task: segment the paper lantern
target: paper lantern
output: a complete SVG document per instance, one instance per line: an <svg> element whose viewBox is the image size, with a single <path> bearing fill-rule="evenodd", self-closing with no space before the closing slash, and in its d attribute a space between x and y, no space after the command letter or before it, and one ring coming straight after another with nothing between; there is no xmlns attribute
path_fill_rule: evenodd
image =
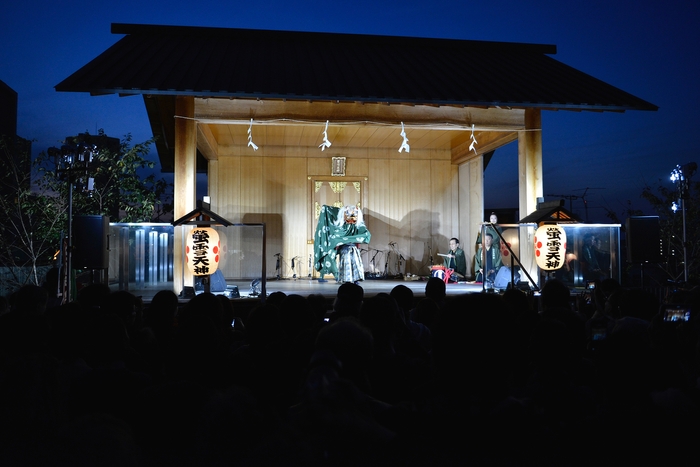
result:
<svg viewBox="0 0 700 467"><path fill-rule="evenodd" d="M188 232L185 253L185 259L189 270L193 275L197 276L212 275L218 268L220 256L220 239L217 231L212 228L206 227L197 227Z"/></svg>
<svg viewBox="0 0 700 467"><path fill-rule="evenodd" d="M511 260L510 255L510 251L506 248L506 244L510 247L516 257L520 257L519 244L519 229L505 229L502 233L503 239L499 242L501 250L501 254L504 265L509 265Z"/></svg>
<svg viewBox="0 0 700 467"><path fill-rule="evenodd" d="M563 228L558 225L541 225L535 233L535 256L537 265L543 270L548 271L556 270L560 268L565 264L566 242L566 234Z"/></svg>

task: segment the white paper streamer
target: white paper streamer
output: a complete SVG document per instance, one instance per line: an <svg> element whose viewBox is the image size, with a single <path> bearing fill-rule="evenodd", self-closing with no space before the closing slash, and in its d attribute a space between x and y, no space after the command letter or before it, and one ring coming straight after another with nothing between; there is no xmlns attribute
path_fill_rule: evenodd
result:
<svg viewBox="0 0 700 467"><path fill-rule="evenodd" d="M401 124L402 130L400 134L403 138L403 141L398 151L400 153L405 149L408 154L410 151L410 147L408 143L408 139L406 135L404 124L402 121Z"/></svg>
<svg viewBox="0 0 700 467"><path fill-rule="evenodd" d="M321 145L319 145L319 149L320 147L323 152L325 148L329 147L333 144L328 140L327 130L328 130L329 121L327 120L324 131L323 132L323 141Z"/></svg>
<svg viewBox="0 0 700 467"><path fill-rule="evenodd" d="M253 120L251 117L249 129L247 130L248 136L248 147L252 147L256 152L258 150L258 146L252 141L252 130Z"/></svg>
<svg viewBox="0 0 700 467"><path fill-rule="evenodd" d="M477 152L475 148L476 143L477 145L477 140L475 139L474 132L475 125L473 124L472 123L471 130L471 136L470 138L472 142L471 143L468 150L476 152L474 153L477 154Z"/></svg>

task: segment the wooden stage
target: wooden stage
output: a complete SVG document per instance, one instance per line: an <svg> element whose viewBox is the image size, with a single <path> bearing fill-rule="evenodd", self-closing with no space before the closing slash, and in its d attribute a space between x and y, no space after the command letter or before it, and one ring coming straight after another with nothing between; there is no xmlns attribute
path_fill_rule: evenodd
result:
<svg viewBox="0 0 700 467"><path fill-rule="evenodd" d="M305 296L313 294L319 294L329 299L335 298L340 285L331 279L326 282L320 282L316 279L298 278L296 279L269 279L266 283L266 292L268 296L275 292L282 292L288 295L295 294ZM409 287L417 298L423 298L428 277L417 280L375 279L360 282L366 297L374 296L379 293L388 293L399 284ZM158 291L172 289L172 281L151 285L147 284L141 287L130 284L129 291L135 295L141 297L144 303L150 303L151 299ZM458 295L466 293L477 293L482 292L482 284L471 282L461 282L446 284L446 292L448 296ZM252 295L251 281L232 281L227 280L226 284L229 291L233 285L238 288L239 298L233 298L237 301L259 301L260 297ZM183 297L180 302L187 302L189 297ZM115 290L115 284L110 287ZM218 294L223 292L213 291Z"/></svg>

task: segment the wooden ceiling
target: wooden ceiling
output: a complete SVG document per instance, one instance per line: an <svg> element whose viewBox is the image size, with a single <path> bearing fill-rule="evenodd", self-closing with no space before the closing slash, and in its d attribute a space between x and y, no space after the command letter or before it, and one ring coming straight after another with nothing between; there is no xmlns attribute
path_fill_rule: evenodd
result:
<svg viewBox="0 0 700 467"><path fill-rule="evenodd" d="M474 131L475 138L478 142L474 150L470 149L471 137L471 130L415 129L408 127L406 133L411 150L451 150L452 162L458 164L483 154L493 151L499 147L517 140L517 132ZM328 139L332 144L332 150L336 151L341 148L364 148L399 149L403 140L400 134L402 127L359 125L328 126ZM252 128L252 141L259 147L271 146L304 147L316 149L321 155L320 146L323 141L324 124L306 125L276 125L254 124ZM250 125L240 124L199 124L198 150L205 159L214 160L221 155L251 151L248 147L248 129Z"/></svg>
<svg viewBox="0 0 700 467"><path fill-rule="evenodd" d="M390 148L394 147L398 150L403 140L400 126L352 125L328 125L327 136L333 147L374 148ZM251 132L253 142L261 147L266 145L304 147L319 147L323 142L325 124L289 124L285 125L273 124L253 124ZM436 130L407 128L406 133L411 149L451 149L453 141L469 138L470 133L463 130ZM248 142L248 133L249 125L241 124L209 124L208 127L219 146L246 146Z"/></svg>
<svg viewBox="0 0 700 467"><path fill-rule="evenodd" d="M234 99L195 99L195 119L198 124L198 149L205 159L214 160L220 155L235 153L248 146L250 129L253 143L259 147L271 146L321 148L325 130L334 150L342 148L356 148L399 149L403 143L402 124L411 150L450 150L455 163L486 153L517 139L517 131L523 129L523 110L482 109L441 106L416 106L346 103L238 100ZM472 132L471 122L474 126L474 136L479 143L470 149Z"/></svg>

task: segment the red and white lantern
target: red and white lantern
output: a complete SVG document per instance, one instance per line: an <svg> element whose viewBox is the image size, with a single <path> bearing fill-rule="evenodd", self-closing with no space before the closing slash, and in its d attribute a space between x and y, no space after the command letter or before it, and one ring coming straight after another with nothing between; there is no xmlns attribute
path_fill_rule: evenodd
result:
<svg viewBox="0 0 700 467"><path fill-rule="evenodd" d="M520 254L519 247L519 229L507 229L502 232L503 240L499 241L501 251L501 255L502 259L504 265L510 265L511 260L510 256L512 251L514 256L518 258ZM510 247L510 251L506 246Z"/></svg>
<svg viewBox="0 0 700 467"><path fill-rule="evenodd" d="M567 240L565 231L560 225L541 225L535 233L535 257L537 265L543 270L548 271L556 270L562 267L565 263L566 244Z"/></svg>
<svg viewBox="0 0 700 467"><path fill-rule="evenodd" d="M220 257L220 239L217 231L209 227L196 227L187 234L187 238L185 252L185 258L189 271L196 276L212 275L218 268Z"/></svg>

